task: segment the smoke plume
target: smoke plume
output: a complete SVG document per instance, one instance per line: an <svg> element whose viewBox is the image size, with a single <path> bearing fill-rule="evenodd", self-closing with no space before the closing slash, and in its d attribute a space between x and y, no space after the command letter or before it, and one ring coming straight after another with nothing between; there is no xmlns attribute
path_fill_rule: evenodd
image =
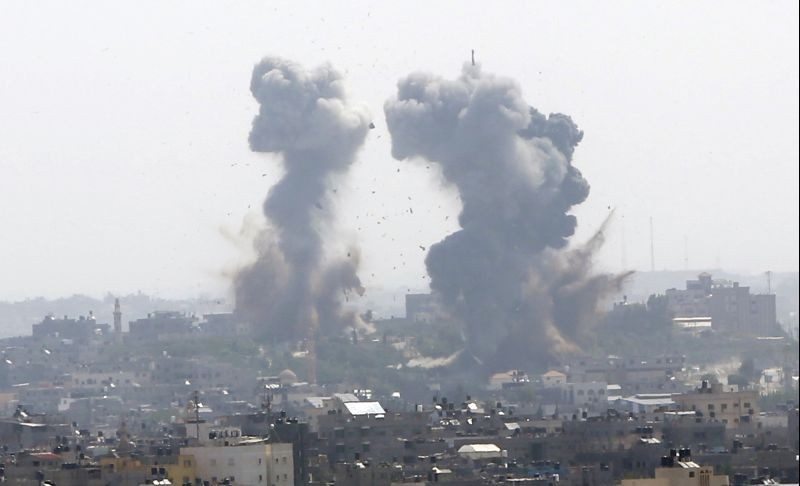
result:
<svg viewBox="0 0 800 486"><path fill-rule="evenodd" d="M328 195L331 178L347 170L364 141L370 122L366 108L347 102L341 77L330 65L324 65L309 72L293 62L276 58L265 58L254 67L250 89L259 106L259 111L252 124L249 140L251 150L280 155L285 172L281 180L271 188L263 205L263 212L270 226L253 243L258 256L255 262L239 271L234 280L237 313L256 326L261 335L280 340L304 338L319 326L325 329L339 329L360 324L358 315L342 310L341 297L351 292L362 294L363 289L357 275L358 253L354 248L341 261L330 261L324 256L323 239L324 221L333 217Z"/></svg>
<svg viewBox="0 0 800 486"><path fill-rule="evenodd" d="M546 117L523 101L519 86L512 80L482 73L479 66L465 65L460 77L452 81L417 72L398 82L397 97L385 103L385 112L392 139L392 155L398 160L419 157L441 164L444 178L458 189L463 207L458 219L461 229L431 247L426 260L432 291L452 317L461 321L465 331L468 351L480 361L492 367L519 366L535 361L555 360L578 350L578 343L594 319L600 299L619 288L622 276L592 274L592 256L603 239L603 227L584 247L572 250L565 248L576 227L576 218L567 212L588 197L589 184L572 164L573 151L584 135L567 115L555 114Z"/></svg>

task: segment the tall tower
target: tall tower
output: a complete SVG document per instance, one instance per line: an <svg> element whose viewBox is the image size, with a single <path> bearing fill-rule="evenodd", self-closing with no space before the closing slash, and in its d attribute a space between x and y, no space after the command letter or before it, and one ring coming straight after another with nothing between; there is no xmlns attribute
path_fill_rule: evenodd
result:
<svg viewBox="0 0 800 486"><path fill-rule="evenodd" d="M116 336L120 338L122 331L122 316L120 304L118 299L119 298L115 299L115 303L113 315L114 321L114 331Z"/></svg>

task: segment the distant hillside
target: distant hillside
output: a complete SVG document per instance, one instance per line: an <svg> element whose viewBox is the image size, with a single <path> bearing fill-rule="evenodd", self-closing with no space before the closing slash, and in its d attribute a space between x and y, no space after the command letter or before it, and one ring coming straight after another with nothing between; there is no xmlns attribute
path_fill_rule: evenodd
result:
<svg viewBox="0 0 800 486"><path fill-rule="evenodd" d="M99 323L113 323L113 310L115 296L108 294L102 300L83 295L74 295L70 297L55 299L38 298L15 302L0 302L0 338L32 334L32 324L40 322L46 315L51 313L57 316L68 316L72 318L88 315L92 310ZM119 296L123 318L123 329L127 329L128 321L139 319L156 310L168 310L200 315L206 313L230 311L232 305L221 299L217 300L201 299L169 300L152 297L140 293L128 295Z"/></svg>

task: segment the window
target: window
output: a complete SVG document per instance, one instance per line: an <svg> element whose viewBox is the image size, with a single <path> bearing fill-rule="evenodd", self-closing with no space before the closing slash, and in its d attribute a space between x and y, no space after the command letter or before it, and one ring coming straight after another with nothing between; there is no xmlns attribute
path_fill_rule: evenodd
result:
<svg viewBox="0 0 800 486"><path fill-rule="evenodd" d="M715 408L714 404L709 403L707 407L709 411L710 410L714 410Z"/></svg>
<svg viewBox="0 0 800 486"><path fill-rule="evenodd" d="M727 410L727 404L723 404L725 403L721 404L721 411L723 411L723 412Z"/></svg>
<svg viewBox="0 0 800 486"><path fill-rule="evenodd" d="M696 477L695 476L695 473L692 471L689 472L689 477L692 478Z"/></svg>
<svg viewBox="0 0 800 486"><path fill-rule="evenodd" d="M748 402L745 402L744 404L744 408L748 408L748 410L751 406L752 405Z"/></svg>

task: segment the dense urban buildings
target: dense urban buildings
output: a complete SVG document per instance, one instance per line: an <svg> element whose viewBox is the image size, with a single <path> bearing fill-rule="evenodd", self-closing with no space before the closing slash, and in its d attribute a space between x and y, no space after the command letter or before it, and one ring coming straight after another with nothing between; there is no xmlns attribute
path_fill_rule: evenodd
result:
<svg viewBox="0 0 800 486"><path fill-rule="evenodd" d="M753 320L735 326L715 313L714 295L722 295L732 311L737 292L753 301L746 288L718 284L704 273L684 291L666 290L669 311L660 322L669 347L648 350L648 342L633 341L626 354L584 354L541 368L498 370L482 377L472 363L457 357L438 362L426 354L453 348L453 336L439 324L434 301L427 295L407 296L407 318L373 322L374 329L321 338L313 354L302 340L293 346L252 340L252 325L235 313L191 314L157 311L124 325L125 301L114 303L112 326L96 322L93 313L76 319L48 317L33 326L31 336L4 340L0 349L0 440L2 444L0 476L9 484L106 485L174 484L187 485L393 485L402 483L621 485L721 485L797 481L798 425L796 344L788 335L763 336L770 327ZM619 301L598 330L599 335L619 333L629 325L645 326L661 312L657 295L646 304ZM675 324L672 316L696 317L710 314L715 326L700 333ZM319 368L317 383L306 379L312 358ZM721 362L707 346L728 349ZM759 308L748 305L747 316L759 315ZM758 352L747 359L737 358L745 350Z"/></svg>

